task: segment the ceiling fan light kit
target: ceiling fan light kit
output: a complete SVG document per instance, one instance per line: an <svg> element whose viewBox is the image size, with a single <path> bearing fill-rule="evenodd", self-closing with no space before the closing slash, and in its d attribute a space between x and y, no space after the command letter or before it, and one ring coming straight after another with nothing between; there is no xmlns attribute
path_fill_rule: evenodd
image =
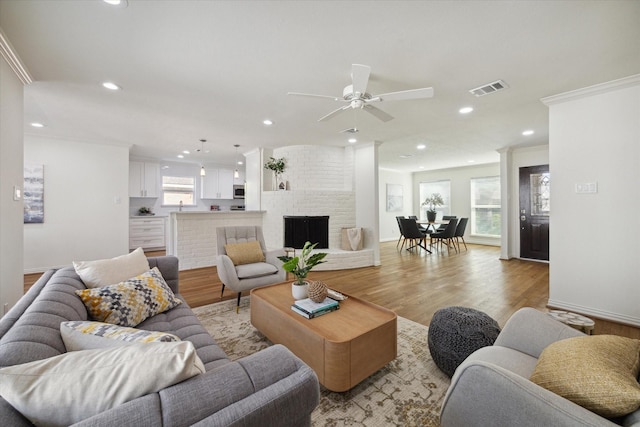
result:
<svg viewBox="0 0 640 427"><path fill-rule="evenodd" d="M346 86L343 90L342 98L332 96L293 92L289 92L287 95L326 98L341 102L348 103L339 108L332 111L319 119L320 122L327 121L342 112L349 109L361 109L372 115L383 122L387 122L393 119L393 116L370 104L380 102L430 98L434 96L434 91L432 87L407 90L375 95L366 92L371 70L370 66L358 64L352 64L352 84Z"/></svg>

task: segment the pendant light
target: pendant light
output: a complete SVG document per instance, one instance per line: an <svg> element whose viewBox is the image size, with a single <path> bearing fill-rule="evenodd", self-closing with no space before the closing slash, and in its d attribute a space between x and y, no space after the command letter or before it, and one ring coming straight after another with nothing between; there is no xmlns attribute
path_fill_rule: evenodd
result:
<svg viewBox="0 0 640 427"><path fill-rule="evenodd" d="M200 176L202 177L206 176L206 172L203 163L201 166L200 172ZM201 145L201 149L199 150L201 154L204 154L204 148L203 150L205 139L200 139Z"/></svg>
<svg viewBox="0 0 640 427"><path fill-rule="evenodd" d="M234 178L239 178L238 163L238 149L239 145L238 144L234 144L235 150L235 164L236 164L234 172Z"/></svg>

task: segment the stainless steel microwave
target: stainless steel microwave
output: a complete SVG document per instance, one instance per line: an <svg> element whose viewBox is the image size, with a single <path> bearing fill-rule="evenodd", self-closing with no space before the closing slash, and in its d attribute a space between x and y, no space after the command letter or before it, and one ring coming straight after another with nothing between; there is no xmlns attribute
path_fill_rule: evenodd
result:
<svg viewBox="0 0 640 427"><path fill-rule="evenodd" d="M233 188L233 198L236 199L244 199L245 197L245 189L244 185L234 185Z"/></svg>

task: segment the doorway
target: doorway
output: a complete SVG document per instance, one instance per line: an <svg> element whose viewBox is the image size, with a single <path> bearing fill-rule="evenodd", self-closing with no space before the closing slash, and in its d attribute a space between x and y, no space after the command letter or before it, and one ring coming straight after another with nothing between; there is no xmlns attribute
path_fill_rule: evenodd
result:
<svg viewBox="0 0 640 427"><path fill-rule="evenodd" d="M549 164L529 167L520 167L519 172L520 244L520 257L539 260L549 260L549 226L550 204L550 181Z"/></svg>

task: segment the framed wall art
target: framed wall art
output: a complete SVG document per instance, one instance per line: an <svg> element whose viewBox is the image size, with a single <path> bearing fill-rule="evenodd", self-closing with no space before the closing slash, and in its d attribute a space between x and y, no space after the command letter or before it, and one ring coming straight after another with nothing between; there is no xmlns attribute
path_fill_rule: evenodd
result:
<svg viewBox="0 0 640 427"><path fill-rule="evenodd" d="M400 184L386 184L386 193L387 191L386 200L386 212L398 212L402 211L403 207L403 186Z"/></svg>
<svg viewBox="0 0 640 427"><path fill-rule="evenodd" d="M23 190L24 212L24 223L44 223L44 165L25 165L24 170L24 185Z"/></svg>

